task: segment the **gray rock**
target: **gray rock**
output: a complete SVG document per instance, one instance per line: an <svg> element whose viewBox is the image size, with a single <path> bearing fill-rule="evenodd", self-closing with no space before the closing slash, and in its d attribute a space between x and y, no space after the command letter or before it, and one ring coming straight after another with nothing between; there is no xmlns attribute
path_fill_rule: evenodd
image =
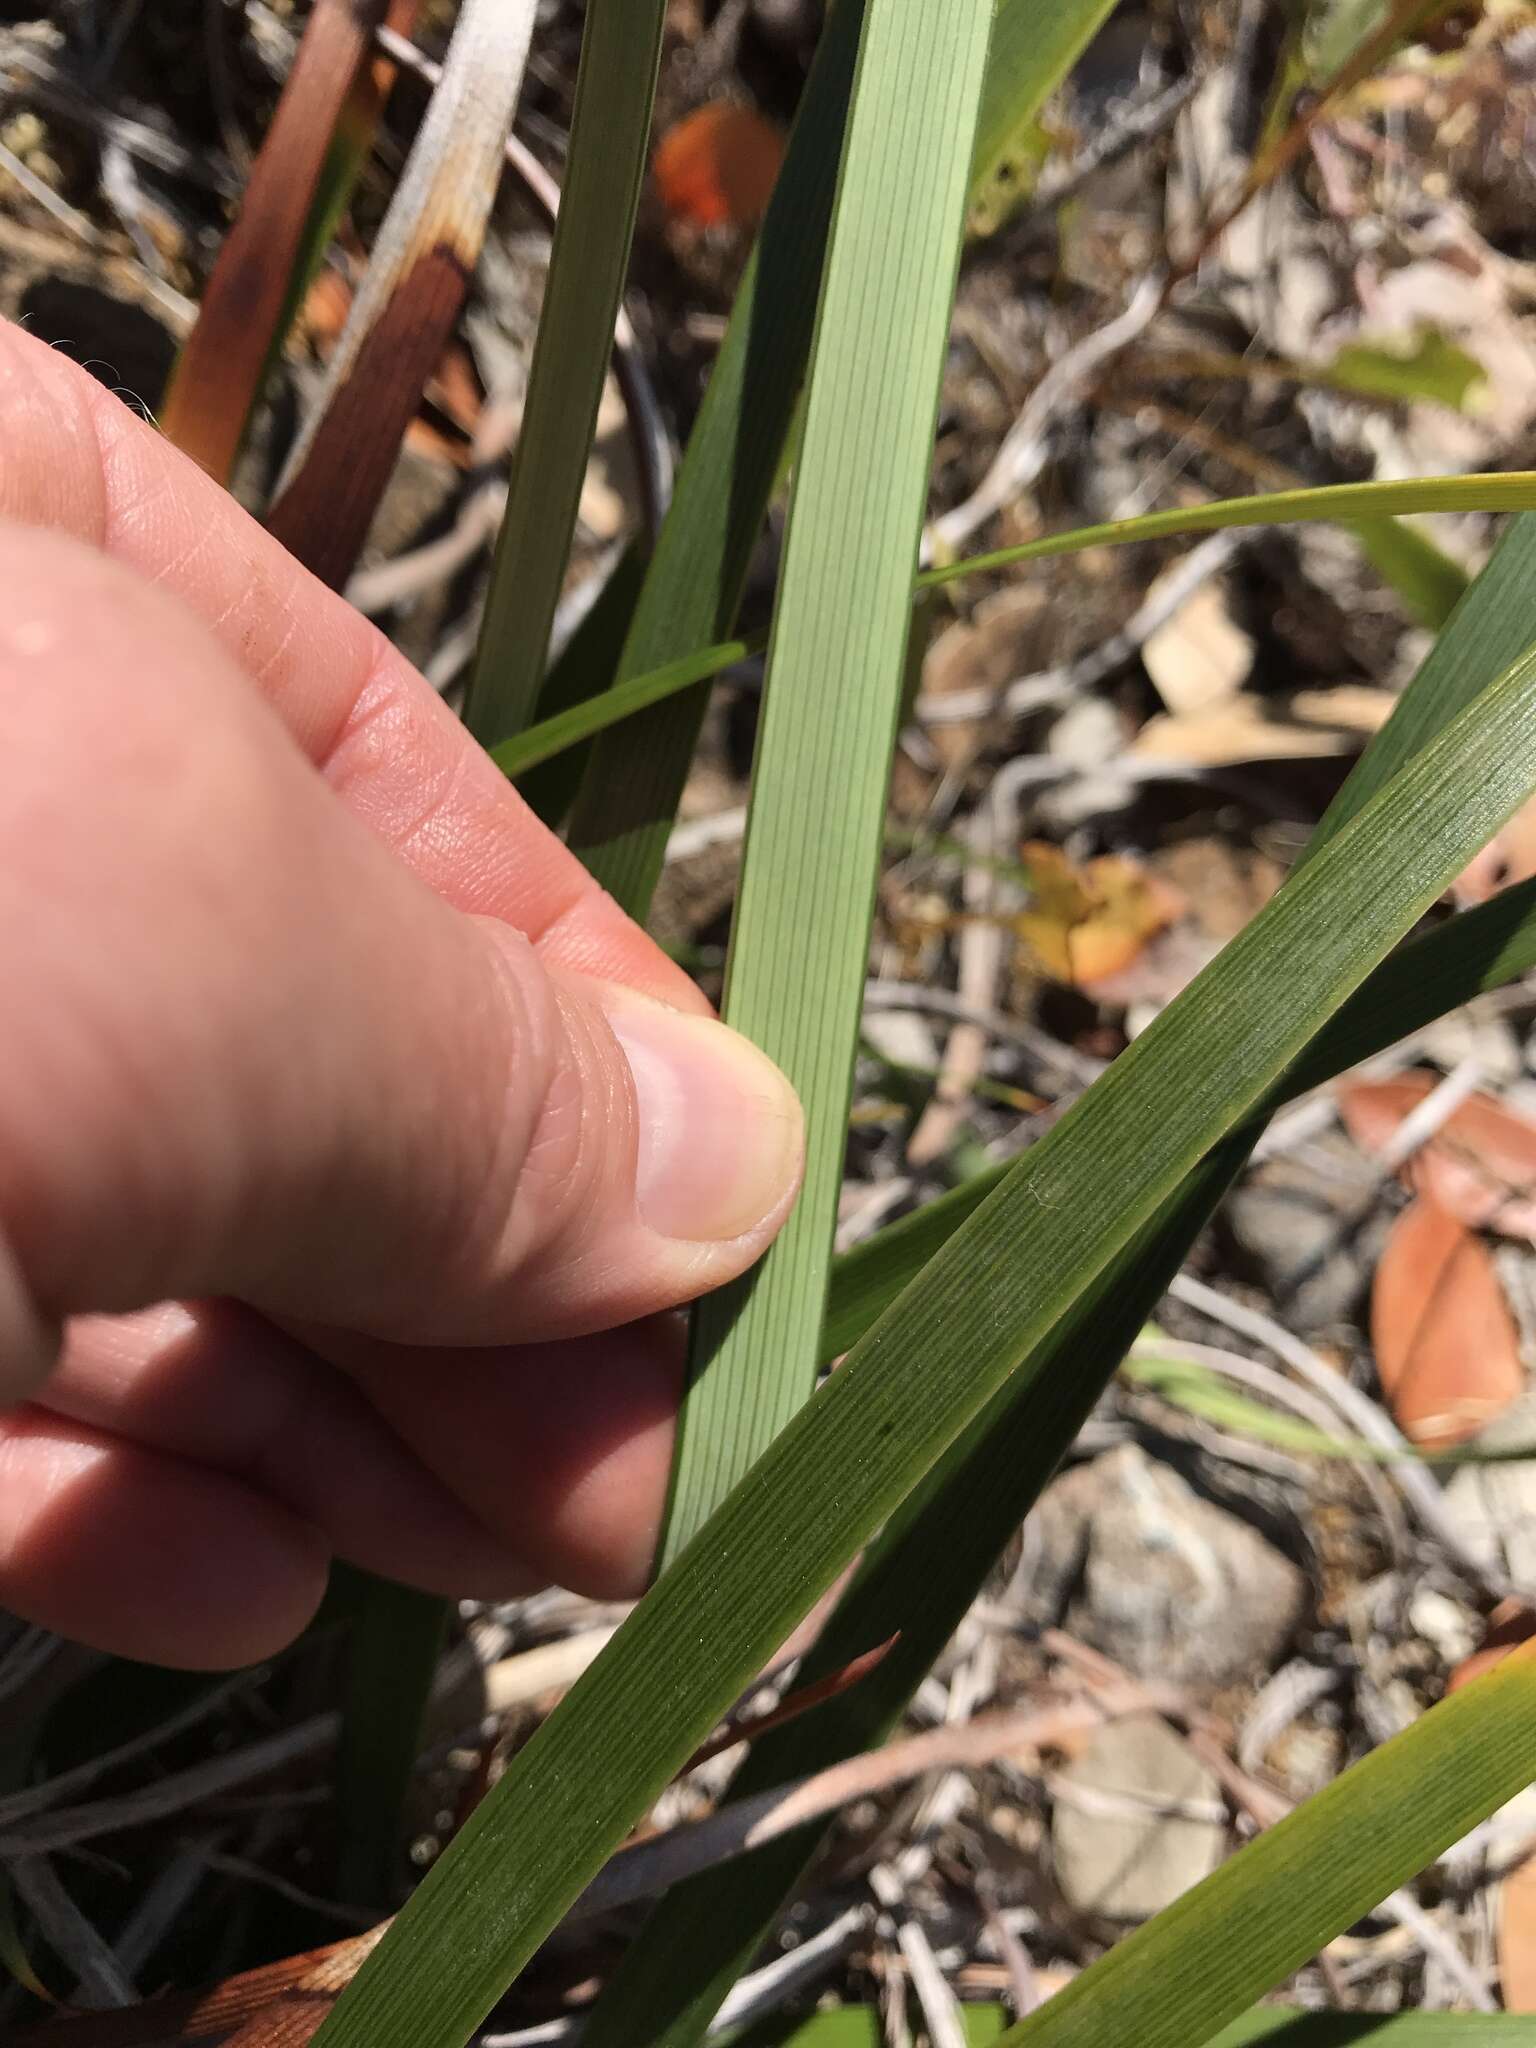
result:
<svg viewBox="0 0 1536 2048"><path fill-rule="evenodd" d="M1506 1574L1522 1592L1536 1592L1536 1460L1459 1466L1444 1491L1444 1506L1473 1553L1483 1563ZM1477 1448L1507 1450L1536 1445L1536 1391L1529 1391L1493 1421L1473 1440Z"/></svg>
<svg viewBox="0 0 1536 2048"><path fill-rule="evenodd" d="M1247 1523L1202 1498L1171 1467L1153 1460L1136 1444L1126 1444L1059 1478L1044 1494L1031 1520L1040 1558L1030 1588L1030 1607L1041 1624L1058 1622L1138 1676L1211 1687L1278 1661L1304 1614L1309 1592L1306 1575Z"/></svg>
<svg viewBox="0 0 1536 2048"><path fill-rule="evenodd" d="M1152 1917L1220 1864L1227 1840L1227 1814L1217 1779L1160 1719L1148 1716L1113 1722L1097 1731L1085 1751L1055 1778L1052 1841L1057 1880L1065 1900L1076 1910L1119 1921L1138 1921Z"/></svg>
<svg viewBox="0 0 1536 2048"><path fill-rule="evenodd" d="M1273 1300L1285 1325L1300 1334L1313 1334L1356 1316L1390 1226L1390 1205L1382 1201L1376 1170L1341 1132L1329 1132L1295 1154L1285 1154L1257 1168L1228 1200L1222 1213L1228 1229Z"/></svg>

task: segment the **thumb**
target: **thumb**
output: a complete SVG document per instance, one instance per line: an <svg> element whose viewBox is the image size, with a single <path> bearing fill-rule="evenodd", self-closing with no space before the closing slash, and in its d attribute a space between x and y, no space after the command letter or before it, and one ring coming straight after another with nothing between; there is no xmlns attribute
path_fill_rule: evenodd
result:
<svg viewBox="0 0 1536 2048"><path fill-rule="evenodd" d="M0 534L12 602L0 624L0 685L8 742L0 785L0 932L9 983L0 1015L0 1399L23 1395L47 1364L50 1330L73 1312L127 1310L178 1295L233 1294L276 1315L419 1342L498 1343L593 1330L677 1304L741 1272L762 1252L792 1204L800 1166L800 1111L778 1070L734 1032L612 985L551 974L523 933L450 908L342 806L253 688L190 615L116 566L54 535Z"/></svg>

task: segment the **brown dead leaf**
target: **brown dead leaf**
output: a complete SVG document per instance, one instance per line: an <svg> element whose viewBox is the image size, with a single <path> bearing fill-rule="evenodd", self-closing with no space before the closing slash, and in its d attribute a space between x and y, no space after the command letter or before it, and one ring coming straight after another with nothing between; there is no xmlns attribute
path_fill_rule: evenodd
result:
<svg viewBox="0 0 1536 2048"><path fill-rule="evenodd" d="M752 109L733 102L718 101L702 107L678 121L662 136L653 161L653 176L664 204L671 215L696 227L754 228L765 213L784 154L784 135L777 125Z"/></svg>
<svg viewBox="0 0 1536 2048"><path fill-rule="evenodd" d="M1404 1176L1470 1229L1491 1229L1509 1237L1536 1244L1536 1127L1486 1094L1475 1094L1457 1107L1439 1130L1407 1163ZM1417 1075L1379 1083L1352 1083L1339 1090L1340 1113L1355 1142L1367 1153L1380 1152L1404 1118L1436 1085L1429 1076Z"/></svg>
<svg viewBox="0 0 1536 2048"><path fill-rule="evenodd" d="M1194 714L1231 697L1249 675L1255 654L1252 638L1233 620L1221 585L1214 581L1201 585L1169 619L1148 637L1142 648L1142 661L1167 710L1176 714Z"/></svg>
<svg viewBox="0 0 1536 2048"><path fill-rule="evenodd" d="M1536 1855L1532 1855L1505 1876L1498 1889L1497 1944L1501 1993L1504 2010L1511 2013L1536 2013Z"/></svg>
<svg viewBox="0 0 1536 2048"><path fill-rule="evenodd" d="M1201 705L1153 716L1143 727L1128 751L1139 757L1176 760L1207 766L1229 766L1261 761L1323 757L1358 750L1362 736L1380 728L1395 701L1389 693L1356 685L1342 685L1335 688L1298 691L1288 699L1262 701L1242 693L1221 696Z"/></svg>
<svg viewBox="0 0 1536 2048"><path fill-rule="evenodd" d="M1401 1214L1391 1231L1375 1277L1371 1307L1371 1331L1379 1376L1393 1415L1411 1442L1444 1447L1471 1439L1518 1396L1525 1384L1516 1329L1488 1250L1457 1219L1422 1195Z"/></svg>
<svg viewBox="0 0 1536 2048"><path fill-rule="evenodd" d="M1086 989L1125 970L1151 939L1182 915L1184 900L1166 881L1125 855L1105 855L1077 866L1060 849L1045 842L1028 842L1021 853L1030 872L1034 907L1013 919L1014 929L1028 950L1032 963L1051 979Z"/></svg>

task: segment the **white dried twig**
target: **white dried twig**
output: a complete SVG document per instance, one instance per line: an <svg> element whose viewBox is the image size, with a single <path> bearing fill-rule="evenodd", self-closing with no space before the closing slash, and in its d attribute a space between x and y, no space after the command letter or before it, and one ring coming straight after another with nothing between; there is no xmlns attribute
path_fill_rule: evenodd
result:
<svg viewBox="0 0 1536 2048"><path fill-rule="evenodd" d="M46 1856L20 1857L10 1868L9 1876L49 1946L77 1977L75 1996L79 2002L98 2007L125 2007L137 2002L138 1994L108 1943L77 1906Z"/></svg>
<svg viewBox="0 0 1536 2048"><path fill-rule="evenodd" d="M1395 1455L1390 1471L1417 1517L1468 1577L1499 1599L1516 1589L1475 1551L1446 1512L1439 1487L1383 1410L1272 1318L1232 1300L1186 1273L1173 1281L1169 1292L1193 1308L1269 1349L1337 1408L1359 1435Z"/></svg>
<svg viewBox="0 0 1536 2048"><path fill-rule="evenodd" d="M1067 350L1042 377L997 452L984 478L969 498L930 525L927 550L934 559L952 560L981 526L1010 503L1035 480L1044 465L1050 432L1060 410L1092 373L1144 333L1163 303L1165 281L1161 271L1152 270L1141 280L1126 307L1117 316Z"/></svg>

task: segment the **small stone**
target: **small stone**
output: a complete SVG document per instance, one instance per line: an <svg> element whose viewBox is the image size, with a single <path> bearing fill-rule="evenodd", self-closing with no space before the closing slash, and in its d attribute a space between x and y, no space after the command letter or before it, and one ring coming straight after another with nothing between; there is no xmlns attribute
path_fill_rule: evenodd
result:
<svg viewBox="0 0 1536 2048"><path fill-rule="evenodd" d="M1476 1632L1472 1616L1466 1608L1431 1587L1421 1586L1413 1592L1408 1605L1408 1620L1415 1634L1431 1646L1442 1664L1448 1667L1456 1665L1472 1653L1476 1642Z"/></svg>
<svg viewBox="0 0 1536 2048"><path fill-rule="evenodd" d="M1053 1782L1052 1841L1056 1874L1063 1896L1075 1910L1126 1923L1150 1918L1215 1869L1224 1856L1228 1818L1218 1780L1161 1720L1149 1715L1109 1723L1096 1732L1086 1749Z"/></svg>
<svg viewBox="0 0 1536 2048"><path fill-rule="evenodd" d="M1382 1201L1377 1173L1342 1132L1328 1132L1299 1152L1278 1157L1254 1170L1226 1204L1222 1215L1229 1230L1273 1300L1284 1324L1298 1334L1311 1335L1355 1318L1390 1225L1389 1205Z"/></svg>
<svg viewBox="0 0 1536 2048"><path fill-rule="evenodd" d="M1273 1668L1305 1614L1309 1590L1304 1573L1245 1521L1199 1496L1174 1469L1149 1457L1137 1444L1125 1444L1059 1478L1042 1497L1033 1517L1040 1555L1030 1590L1030 1605L1043 1626L1058 1622L1138 1676L1201 1686L1218 1686L1255 1669Z"/></svg>
<svg viewBox="0 0 1536 2048"><path fill-rule="evenodd" d="M1444 1492L1444 1506L1475 1556L1495 1570L1505 1571L1519 1592L1536 1592L1536 1458L1463 1466L1454 1473ZM1477 1436L1468 1448L1505 1451L1527 1446L1536 1450L1536 1390L1523 1395Z"/></svg>

